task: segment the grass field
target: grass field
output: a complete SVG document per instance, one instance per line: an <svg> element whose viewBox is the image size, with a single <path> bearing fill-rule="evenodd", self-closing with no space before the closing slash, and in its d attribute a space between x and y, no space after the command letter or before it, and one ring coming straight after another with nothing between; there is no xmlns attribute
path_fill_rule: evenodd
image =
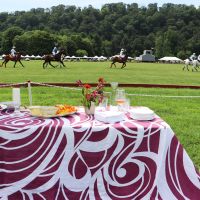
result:
<svg viewBox="0 0 200 200"><path fill-rule="evenodd" d="M49 67L43 71L41 61L24 61L25 68L23 68L18 64L13 72L13 63L8 63L7 69L0 67L2 76L0 78L0 82L19 82L29 80L33 81L54 82L74 82L79 78L85 81L95 81L99 76L103 76L107 81L107 82L116 81L123 83L136 83L171 84L194 85L200 85L200 72L193 72L182 71L183 64L169 64L147 63L127 63L127 67L122 70L120 68L121 64L117 64L117 68L110 69L110 62L66 62L67 68L55 68Z"/></svg>
<svg viewBox="0 0 200 200"><path fill-rule="evenodd" d="M43 70L41 61L24 61L25 68L23 68L18 65L14 70L13 63L8 63L7 68L0 68L0 83L18 83L25 82L28 80L35 82L70 82L75 83L79 78L84 82L96 82L99 77L104 77L108 83L114 81L121 83L136 83L159 84L197 85L200 85L200 72L182 71L183 64L173 64L127 63L127 67L122 70L119 63L116 68L109 69L110 62L66 62L67 68L55 68L49 67ZM186 89L172 89L150 88L125 88L128 94L138 94L135 96L130 95L131 103L132 106L142 105L150 107L152 109L171 126L174 131L196 166L200 169L200 98L177 98L155 97L139 96L143 94L169 96L200 96L200 90ZM32 87L33 105L52 105L60 103L66 103L76 105L80 105L80 101L81 95L79 91L62 88L36 87ZM11 100L11 88L0 88L0 101L7 101ZM25 105L29 105L27 88L22 88L21 90L22 104ZM110 88L106 88L106 91L110 91Z"/></svg>

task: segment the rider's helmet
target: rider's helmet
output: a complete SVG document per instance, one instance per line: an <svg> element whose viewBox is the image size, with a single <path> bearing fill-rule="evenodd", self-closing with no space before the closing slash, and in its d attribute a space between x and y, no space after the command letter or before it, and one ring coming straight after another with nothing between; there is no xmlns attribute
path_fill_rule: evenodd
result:
<svg viewBox="0 0 200 200"><path fill-rule="evenodd" d="M14 46L11 48L15 49L17 47Z"/></svg>

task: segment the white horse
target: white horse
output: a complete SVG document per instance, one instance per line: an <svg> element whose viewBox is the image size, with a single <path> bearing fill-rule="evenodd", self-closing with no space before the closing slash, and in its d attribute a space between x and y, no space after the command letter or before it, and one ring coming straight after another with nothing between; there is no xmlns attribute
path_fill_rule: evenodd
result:
<svg viewBox="0 0 200 200"><path fill-rule="evenodd" d="M186 67L189 72L189 68L190 64L192 67L192 71L197 70L195 71L199 71L196 69L199 68L200 64L200 62L197 60L189 61L191 60L187 59L186 58L185 63L183 67L183 69L184 71Z"/></svg>

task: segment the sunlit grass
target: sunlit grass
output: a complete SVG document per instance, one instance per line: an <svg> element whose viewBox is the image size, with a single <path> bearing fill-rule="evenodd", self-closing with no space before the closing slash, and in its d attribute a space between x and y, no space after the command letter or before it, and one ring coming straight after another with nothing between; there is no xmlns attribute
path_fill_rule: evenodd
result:
<svg viewBox="0 0 200 200"><path fill-rule="evenodd" d="M58 66L57 68L47 67L47 69L42 69L42 61L23 61L25 68L22 68L18 63L17 67L13 70L13 62L8 63L7 68L0 68L1 71L0 82L23 82L29 80L37 82L74 82L78 79L85 81L93 82L97 80L99 76L103 76L108 82L115 81L122 83L136 83L169 84L194 85L200 85L200 72L194 72L182 71L183 64L169 64L147 63L127 63L127 65L124 69L120 69L121 65L118 63L116 68L110 68L110 62L65 62L67 67L65 68L61 68ZM55 62L54 65L58 65Z"/></svg>
<svg viewBox="0 0 200 200"><path fill-rule="evenodd" d="M18 83L25 82L28 80L35 82L70 82L74 83L80 78L83 82L96 82L99 77L104 77L107 82L116 81L120 83L141 83L164 84L196 85L200 85L200 72L182 71L182 64L164 64L132 63L127 63L127 67L121 71L120 64L117 64L117 68L110 69L110 62L66 62L67 68L51 68L43 69L41 61L24 62L25 68L18 66L15 69L12 67L13 63L9 63L7 68L0 68L0 82L5 83ZM200 98L172 98L156 97L138 96L143 94L169 96L200 96L200 90L186 89L172 89L150 88L124 88L128 94L139 94L135 96L129 95L132 106L147 106L152 109L171 126L180 141L196 165L200 170ZM33 101L33 105L54 105L60 103L64 103L76 105L80 105L80 91L60 88L36 87L32 87ZM0 88L0 101L7 101L11 100L11 88ZM28 93L27 88L22 88L21 91L22 105L29 105ZM106 88L106 91L110 91L110 88Z"/></svg>

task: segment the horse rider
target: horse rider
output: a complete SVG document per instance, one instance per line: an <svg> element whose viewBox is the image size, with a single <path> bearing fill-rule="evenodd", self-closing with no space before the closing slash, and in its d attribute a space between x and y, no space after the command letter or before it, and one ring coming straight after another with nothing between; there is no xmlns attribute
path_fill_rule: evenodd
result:
<svg viewBox="0 0 200 200"><path fill-rule="evenodd" d="M16 56L16 52L15 48L17 47L13 46L10 52L11 57L14 58Z"/></svg>
<svg viewBox="0 0 200 200"><path fill-rule="evenodd" d="M198 61L199 63L200 61L200 53L197 59Z"/></svg>
<svg viewBox="0 0 200 200"><path fill-rule="evenodd" d="M196 54L197 53L193 53L189 58L190 61L193 61L197 59Z"/></svg>
<svg viewBox="0 0 200 200"><path fill-rule="evenodd" d="M119 58L124 58L125 56L125 49L122 48L119 55L121 57Z"/></svg>
<svg viewBox="0 0 200 200"><path fill-rule="evenodd" d="M59 51L57 47L57 45L55 45L52 51L52 55L55 56Z"/></svg>

